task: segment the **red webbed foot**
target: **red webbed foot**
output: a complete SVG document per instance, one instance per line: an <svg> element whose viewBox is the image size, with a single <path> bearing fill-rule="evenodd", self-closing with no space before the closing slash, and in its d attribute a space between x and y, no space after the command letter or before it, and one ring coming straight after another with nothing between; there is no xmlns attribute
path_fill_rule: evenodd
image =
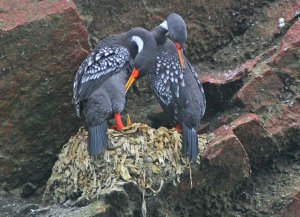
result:
<svg viewBox="0 0 300 217"><path fill-rule="evenodd" d="M116 125L113 125L112 128L116 130L120 130L120 129L124 128L124 126L122 122L121 115L119 113L115 113L114 116L116 123Z"/></svg>
<svg viewBox="0 0 300 217"><path fill-rule="evenodd" d="M175 126L176 130L179 132L183 131L182 130L182 127L178 122Z"/></svg>

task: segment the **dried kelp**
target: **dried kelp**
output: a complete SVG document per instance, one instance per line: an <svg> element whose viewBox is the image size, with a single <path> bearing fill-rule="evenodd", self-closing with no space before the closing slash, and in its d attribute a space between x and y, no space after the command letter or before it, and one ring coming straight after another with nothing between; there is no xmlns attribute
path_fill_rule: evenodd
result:
<svg viewBox="0 0 300 217"><path fill-rule="evenodd" d="M131 182L135 183L142 191L148 194L155 194L159 192L165 182L172 182L175 184L180 182L180 176L190 165L187 158L182 152L181 135L174 129L169 129L162 127L158 129L154 129L146 125L137 123L127 127L122 130L118 131L111 129L108 130L109 145L108 149L100 159L90 159L87 152L87 133L83 128L65 144L58 159L53 168L51 177L48 181L46 190L43 199L47 201L51 200L57 203L63 203L68 200L76 200L79 198L94 198L118 186L122 186L126 183ZM199 146L201 152L207 144L206 135L199 135Z"/></svg>

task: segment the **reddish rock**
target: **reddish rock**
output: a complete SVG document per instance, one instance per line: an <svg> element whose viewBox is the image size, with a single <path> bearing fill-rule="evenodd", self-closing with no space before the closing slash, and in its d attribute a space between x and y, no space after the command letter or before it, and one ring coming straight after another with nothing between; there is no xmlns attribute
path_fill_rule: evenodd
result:
<svg viewBox="0 0 300 217"><path fill-rule="evenodd" d="M278 103L280 99L281 93L283 91L284 85L281 80L277 75L270 67L264 65L261 67L256 69L249 81L238 91L234 98L237 102L242 104L248 111L257 111L265 108L271 105Z"/></svg>
<svg viewBox="0 0 300 217"><path fill-rule="evenodd" d="M213 165L221 165L223 164L231 170L237 173L237 168L232 169L230 165L239 165L238 167L242 168L241 174L246 174L248 163L254 168L258 168L271 159L273 155L277 152L277 146L273 142L268 132L264 127L259 116L251 113L246 113L237 118L228 125L223 125L214 131L214 137L203 156L210 161ZM226 164L228 160L231 164ZM243 175L239 175L239 177L243 177ZM233 161L239 161L239 163Z"/></svg>
<svg viewBox="0 0 300 217"><path fill-rule="evenodd" d="M300 192L298 192L293 198L293 199L282 212L281 214L283 214L280 216L293 217L299 217L300 215Z"/></svg>
<svg viewBox="0 0 300 217"><path fill-rule="evenodd" d="M256 30L258 35L259 34L262 38L262 42L266 41L273 37L273 36L281 31L279 27L279 18L284 18L285 24L286 24L291 21L297 11L299 10L300 6L300 1L298 0L294 0L296 1L279 1L274 4L270 4L265 10L264 19L268 19L266 20L268 21L262 24L260 23L256 26L257 30Z"/></svg>
<svg viewBox="0 0 300 217"><path fill-rule="evenodd" d="M35 1L27 0L15 1L0 1L0 7L3 12L0 15L3 24L0 31L0 71L1 75L0 86L0 160L5 160L6 164L0 164L1 177L0 182L6 182L8 186L16 186L29 181L40 186L48 176L57 154L61 147L77 129L78 125L71 102L72 94L72 82L79 65L90 49L87 32L83 22L80 18L72 1L61 0L57 1ZM10 169L6 169L8 164Z"/></svg>
<svg viewBox="0 0 300 217"><path fill-rule="evenodd" d="M210 84L218 85L222 85L240 80L244 78L250 73L260 60L260 56L258 56L252 60L248 61L237 68L233 70L223 71L222 73L216 74L204 74L201 76L201 80L203 84L209 83Z"/></svg>
<svg viewBox="0 0 300 217"><path fill-rule="evenodd" d="M250 169L247 155L243 147L229 126L225 125L215 130L213 139L204 153L201 152L203 161L200 163L205 165L204 167L195 163L191 165L191 173L187 172L180 177L180 181L175 187L172 183L165 184L161 191L157 196L157 198L162 197L164 200L151 200L154 204L151 212L159 207L163 207L162 201L167 201L172 200L174 204L184 202L191 200L190 196L201 189L210 187L219 192L228 192L250 175ZM198 196L197 200L198 202L200 196ZM153 216L157 216L156 212Z"/></svg>
<svg viewBox="0 0 300 217"><path fill-rule="evenodd" d="M7 1L4 0L0 1L0 5L2 13L0 13L0 20L2 20L2 24L0 27L0 29L3 29L7 31L12 29L20 25L24 25L26 23L38 20L46 16L50 15L64 12L65 10L75 8L73 1L64 0L52 1L40 1L18 0L13 0Z"/></svg>
<svg viewBox="0 0 300 217"><path fill-rule="evenodd" d="M207 112L215 111L213 110L218 109L226 108L225 107L231 99L235 92L241 87L243 83L243 79L250 73L260 60L260 56L258 56L252 60L248 61L244 64L233 70L224 71L220 73L216 74L203 74L200 79L204 87L207 100Z"/></svg>
<svg viewBox="0 0 300 217"><path fill-rule="evenodd" d="M224 125L217 129L214 133L215 134L214 138L209 145L209 146L205 152L203 157L209 161L209 165L218 167L222 168L223 172L227 173L227 176L225 175L222 177L227 177L227 181L225 183L224 189L232 187L239 182L245 178L249 177L250 171L248 156L239 140L234 134L230 126Z"/></svg>
<svg viewBox="0 0 300 217"><path fill-rule="evenodd" d="M300 56L300 20L298 20L288 31L282 40L279 48L277 53L274 55L273 60L276 66L280 68L280 70L286 73L293 79L299 79L300 77L300 60L299 62Z"/></svg>
<svg viewBox="0 0 300 217"><path fill-rule="evenodd" d="M300 93L290 104L284 104L267 116L265 122L266 128L272 137L276 138L277 141L280 145L280 149L287 149L290 144L298 144L300 140Z"/></svg>
<svg viewBox="0 0 300 217"><path fill-rule="evenodd" d="M286 5L286 2L284 2L285 8L283 8L276 13L281 13L285 14L283 16L286 22L290 22L297 14L299 16L300 1L298 0L290 2L289 1Z"/></svg>
<svg viewBox="0 0 300 217"><path fill-rule="evenodd" d="M237 137L245 149L249 157L250 165L256 168L260 168L263 164L265 162L277 151L275 145L269 135L268 131L264 128L258 115L250 113L247 113L242 115L231 123L230 125L234 133Z"/></svg>

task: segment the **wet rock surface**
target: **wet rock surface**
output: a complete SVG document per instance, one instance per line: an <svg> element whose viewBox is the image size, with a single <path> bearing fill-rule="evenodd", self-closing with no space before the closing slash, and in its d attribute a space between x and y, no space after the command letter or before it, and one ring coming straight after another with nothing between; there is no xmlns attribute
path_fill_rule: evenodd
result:
<svg viewBox="0 0 300 217"><path fill-rule="evenodd" d="M298 36L300 29L300 23L298 19L289 29L287 33L283 38L277 52L274 56L273 58L273 62L278 68L280 70L292 79L299 79L300 75L299 74L300 66L299 62L300 56L300 51L299 46L300 40ZM299 15L298 14L295 18L299 17ZM296 14L298 13L300 14L299 10Z"/></svg>
<svg viewBox="0 0 300 217"><path fill-rule="evenodd" d="M37 2L25 0L23 1L0 1L0 8L4 9L0 14L0 20L4 23L0 28L0 90L1 94L0 101L0 182L10 188L19 186L27 182L31 182L37 185L42 185L48 177L57 154L61 147L78 128L79 123L75 117L71 103L72 89L72 80L80 63L90 50L87 31L72 1L41 1Z"/></svg>
<svg viewBox="0 0 300 217"><path fill-rule="evenodd" d="M225 213L229 216L267 216L289 216L282 212L299 192L300 183L299 168L299 148L295 149L291 149L287 154L281 155L279 159L258 172L253 174L251 179L245 184L245 186L232 193L229 198L231 205Z"/></svg>
<svg viewBox="0 0 300 217"><path fill-rule="evenodd" d="M249 177L250 173L250 169L249 160L248 156L244 148L239 140L234 133L231 128L225 125L221 127L214 131L214 136L212 140L206 150L204 156L205 159L212 165L222 168L222 172L224 176L224 180L227 179L229 186L226 186L225 183L221 186L223 191L230 189L238 183L244 178Z"/></svg>
<svg viewBox="0 0 300 217"><path fill-rule="evenodd" d="M263 109L265 109L270 106L279 103L280 99L280 96L283 91L284 85L281 80L276 74L273 70L266 66L262 66L262 69L257 69L260 71L256 75L239 90L236 96L237 103L241 103L249 111L257 111Z"/></svg>
<svg viewBox="0 0 300 217"><path fill-rule="evenodd" d="M299 205L300 197L300 193L298 192L293 198L291 202L290 202L286 208L282 213L283 216L288 216L295 217L300 215L300 209L299 211L300 203Z"/></svg>
<svg viewBox="0 0 300 217"><path fill-rule="evenodd" d="M274 156L279 152L278 148L272 139L268 131L264 127L261 119L257 114L247 113L242 115L229 124L230 126L237 137L243 146L246 152L249 157L252 168L258 170L266 163L270 160L274 158Z"/></svg>
<svg viewBox="0 0 300 217"><path fill-rule="evenodd" d="M207 107L206 114L214 113L221 110L225 110L229 103L232 97L243 85L243 80L253 69L261 59L258 55L257 57L252 60L250 60L238 67L231 70L225 70L221 72L215 74L207 73L201 74L199 77L204 87L207 98Z"/></svg>
<svg viewBox="0 0 300 217"><path fill-rule="evenodd" d="M164 19L166 15L171 12L177 12L181 14L186 21L189 34L189 39L187 43L189 58L195 63L205 59L210 59L213 53L221 47L226 45L231 41L233 36L240 35L250 26L253 21L253 16L256 7L260 7L260 1L252 1L251 3L243 0L238 2L231 0L223 0L218 3L202 0L198 1L184 2L179 0L158 2L130 0L131 1L120 1L113 3L107 0L94 0L90 1L80 0L75 0L76 5L88 24L93 44L110 34L120 32L133 26L139 26L151 29ZM265 3L272 1L263 1Z"/></svg>

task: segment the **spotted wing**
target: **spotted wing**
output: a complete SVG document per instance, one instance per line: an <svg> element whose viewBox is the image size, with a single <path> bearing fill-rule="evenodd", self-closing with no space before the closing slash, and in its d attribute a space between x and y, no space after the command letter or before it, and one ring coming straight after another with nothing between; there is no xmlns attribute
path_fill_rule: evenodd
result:
<svg viewBox="0 0 300 217"><path fill-rule="evenodd" d="M74 80L73 85L73 98L72 100L75 105L77 114L79 117L80 113L80 101L86 98L90 95L91 91L95 85L99 85L109 76L120 71L118 70L122 68L127 64L130 63L130 55L128 50L124 47L120 45L112 45L110 46L100 46L93 50L93 52L84 60L79 69Z"/></svg>
<svg viewBox="0 0 300 217"><path fill-rule="evenodd" d="M158 52L157 63L156 67L155 74L152 74L153 78L150 78L152 88L157 96L158 100L164 109L172 113L176 113L177 107L178 102L182 107L186 106L186 99L184 91L185 84L184 79L184 71L182 71L177 55L176 50L174 51L176 52L160 51Z"/></svg>
<svg viewBox="0 0 300 217"><path fill-rule="evenodd" d="M202 94L202 107L201 112L202 110L202 115L203 117L206 107L206 100L203 87L198 77L198 75L195 70L194 68L186 58L187 57L183 57L185 58L185 63L187 63L187 68L188 66L198 84L198 86Z"/></svg>

